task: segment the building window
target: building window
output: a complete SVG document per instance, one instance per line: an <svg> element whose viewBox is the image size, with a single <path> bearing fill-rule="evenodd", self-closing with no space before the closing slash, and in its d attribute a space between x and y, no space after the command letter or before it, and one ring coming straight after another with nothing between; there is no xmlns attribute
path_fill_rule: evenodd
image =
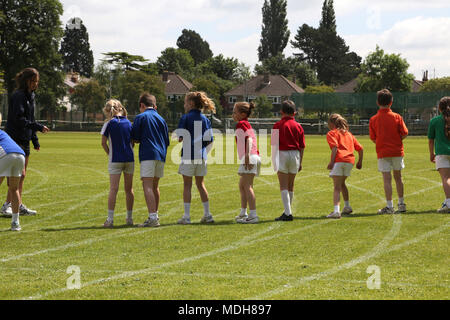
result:
<svg viewBox="0 0 450 320"><path fill-rule="evenodd" d="M256 100L258 98L255 96L248 96L246 100L248 101L246 102L252 102Z"/></svg>
<svg viewBox="0 0 450 320"><path fill-rule="evenodd" d="M233 104L237 102L237 97L235 96L230 96L228 101L229 101L230 104Z"/></svg>
<svg viewBox="0 0 450 320"><path fill-rule="evenodd" d="M272 100L272 104L281 104L281 97L279 96L269 96L268 98L271 102Z"/></svg>

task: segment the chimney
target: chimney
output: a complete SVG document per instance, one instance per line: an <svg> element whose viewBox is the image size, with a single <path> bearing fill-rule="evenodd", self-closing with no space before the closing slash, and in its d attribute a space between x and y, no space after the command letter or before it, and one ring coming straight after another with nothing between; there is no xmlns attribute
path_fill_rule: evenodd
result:
<svg viewBox="0 0 450 320"><path fill-rule="evenodd" d="M164 71L163 74L163 82L168 82L169 71L168 73L168 71Z"/></svg>
<svg viewBox="0 0 450 320"><path fill-rule="evenodd" d="M268 73L264 73L263 84L265 85L269 85L270 83L270 74Z"/></svg>

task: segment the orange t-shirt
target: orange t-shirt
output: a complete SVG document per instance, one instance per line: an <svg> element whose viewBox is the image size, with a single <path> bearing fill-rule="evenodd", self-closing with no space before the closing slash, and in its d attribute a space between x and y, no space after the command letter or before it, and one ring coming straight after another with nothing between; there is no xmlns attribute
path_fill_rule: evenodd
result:
<svg viewBox="0 0 450 320"><path fill-rule="evenodd" d="M363 147L351 133L347 131L343 131L338 129L335 129L327 133L327 141L331 149L337 146L337 154L335 159L335 163L341 162L355 164L355 160L354 151L359 151L363 150Z"/></svg>
<svg viewBox="0 0 450 320"><path fill-rule="evenodd" d="M408 135L408 130L401 115L393 112L389 107L385 109L380 109L376 115L370 119L369 128L370 126L370 139L376 143L376 148L378 159L393 157L404 157L404 148L402 138L403 137Z"/></svg>

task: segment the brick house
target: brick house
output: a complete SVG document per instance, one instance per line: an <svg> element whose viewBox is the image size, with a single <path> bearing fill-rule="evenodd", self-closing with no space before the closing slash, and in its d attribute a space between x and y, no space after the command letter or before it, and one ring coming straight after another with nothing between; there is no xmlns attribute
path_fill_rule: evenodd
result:
<svg viewBox="0 0 450 320"><path fill-rule="evenodd" d="M173 72L163 72L162 76L162 80L165 84L165 92L168 102L175 102L181 99L183 99L186 94L192 89L193 85L179 75L178 75Z"/></svg>

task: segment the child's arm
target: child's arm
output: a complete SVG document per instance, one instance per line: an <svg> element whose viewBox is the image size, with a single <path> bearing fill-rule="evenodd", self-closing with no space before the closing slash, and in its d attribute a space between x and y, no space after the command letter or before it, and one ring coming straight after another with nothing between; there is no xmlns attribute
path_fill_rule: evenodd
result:
<svg viewBox="0 0 450 320"><path fill-rule="evenodd" d="M103 135L102 138L102 143L101 143L103 148L107 155L109 155L110 150L109 149L107 142L107 137Z"/></svg>
<svg viewBox="0 0 450 320"><path fill-rule="evenodd" d="M333 147L332 150L331 154L331 158L330 163L329 163L327 168L329 169L327 170L333 170L334 164L335 164L335 160L337 155L338 148L337 147Z"/></svg>
<svg viewBox="0 0 450 320"><path fill-rule="evenodd" d="M245 150L245 163L244 163L246 170L250 170L253 169L253 165L251 164L250 163L250 143L252 143L252 141L251 137L249 137L246 139Z"/></svg>
<svg viewBox="0 0 450 320"><path fill-rule="evenodd" d="M304 151L305 149L303 148L301 149L300 150L300 158L301 156L300 161L300 165L299 170L298 172L302 171L303 167L302 169L302 164L304 155Z"/></svg>
<svg viewBox="0 0 450 320"><path fill-rule="evenodd" d="M358 151L359 157L359 158L358 162L356 166L358 170L361 170L362 169L362 165L363 161L364 153L363 149L362 149Z"/></svg>
<svg viewBox="0 0 450 320"><path fill-rule="evenodd" d="M436 159L435 160L436 156L434 150L434 139L429 139L429 144L430 160L431 162L435 163Z"/></svg>

